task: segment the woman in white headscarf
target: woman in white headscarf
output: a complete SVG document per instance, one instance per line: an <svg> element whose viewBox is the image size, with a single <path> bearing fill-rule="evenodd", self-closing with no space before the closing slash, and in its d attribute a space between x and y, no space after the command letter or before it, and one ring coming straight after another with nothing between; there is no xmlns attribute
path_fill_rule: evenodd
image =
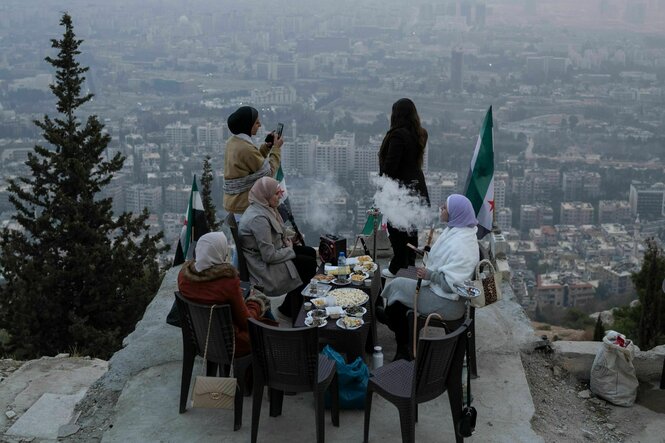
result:
<svg viewBox="0 0 665 443"><path fill-rule="evenodd" d="M260 295L251 295L246 301L243 299L238 272L227 260L228 250L227 238L222 232L211 232L200 237L195 248L195 260L186 261L183 265L178 276L178 289L184 297L197 303L206 304L226 304L230 305L235 332L236 355L245 355L250 353L250 344L247 318L261 319L269 306L266 299Z"/></svg>
<svg viewBox="0 0 665 443"><path fill-rule="evenodd" d="M440 208L440 218L442 222L447 222L447 226L434 244L427 258L426 267L417 268L417 276L423 280L418 299L418 314L438 313L445 320L457 320L465 314L465 304L452 289L455 283L461 284L472 275L479 260L479 250L477 240L477 221L472 203L465 196L458 194L451 194ZM377 307L377 318L388 325L390 329L394 331L397 344L396 360L401 358L410 359L407 345L409 334L406 316L407 311L413 308L413 299L416 288L417 280L398 277L387 284L382 294L386 301L385 312Z"/></svg>
<svg viewBox="0 0 665 443"><path fill-rule="evenodd" d="M316 273L316 251L312 248L294 244L294 239L288 237L282 218L277 209L283 192L274 178L262 177L254 184L249 193L249 206L241 218L239 224L240 245L246 259L251 283L260 287L267 296L277 296L288 293L283 303L278 309L284 316L292 317L298 314L292 308L299 309L302 302L301 292L304 287Z"/></svg>

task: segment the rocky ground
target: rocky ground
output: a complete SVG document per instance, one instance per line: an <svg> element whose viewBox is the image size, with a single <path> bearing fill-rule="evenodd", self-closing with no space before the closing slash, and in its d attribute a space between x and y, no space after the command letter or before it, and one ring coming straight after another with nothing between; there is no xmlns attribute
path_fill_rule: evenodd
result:
<svg viewBox="0 0 665 443"><path fill-rule="evenodd" d="M533 429L542 436L546 442L617 442L632 441L631 436L636 434L641 430L640 421L637 416L639 412L634 409L615 406L597 397L590 391L587 383L580 382L552 362L551 354L539 351L528 354L523 352L522 359L536 411L532 420Z"/></svg>
<svg viewBox="0 0 665 443"><path fill-rule="evenodd" d="M25 362L9 359L0 359L0 383L4 381L8 376L21 366Z"/></svg>

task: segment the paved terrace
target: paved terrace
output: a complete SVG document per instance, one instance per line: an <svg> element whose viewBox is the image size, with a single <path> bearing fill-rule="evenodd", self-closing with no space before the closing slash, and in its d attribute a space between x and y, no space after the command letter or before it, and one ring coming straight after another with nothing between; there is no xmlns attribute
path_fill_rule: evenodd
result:
<svg viewBox="0 0 665 443"><path fill-rule="evenodd" d="M93 387L86 400L90 404L90 397L113 398L113 390L120 393L116 403L105 419L103 409L91 417L85 409L79 422L84 428L73 440L80 441L103 434L102 442L158 441L167 442L247 442L250 438L252 398L245 398L241 431L233 432L232 411L192 409L183 414L178 414L178 405L181 368L181 331L164 323L172 303L178 269L171 269L165 277L160 290L134 331L125 340L126 347L114 355L109 363L109 370ZM533 339L533 332L520 306L511 300L506 288L508 299L477 312L477 347L479 378L472 381L475 406L479 417L475 435L467 441L521 442L543 441L532 429L530 423L534 408L519 354L520 347L529 347ZM259 441L286 442L315 439L313 400L310 393L285 397L282 417L269 417L267 400L263 402L259 432ZM447 398L445 394L435 400L420 406L416 437L418 441L455 441ZM373 402L370 441L400 441L398 409L376 395ZM363 411L341 411L340 427L335 429L326 413L326 440L332 442L362 441ZM380 324L380 340L386 349L385 358L390 360L394 352L390 331ZM201 370L198 363L193 371Z"/></svg>

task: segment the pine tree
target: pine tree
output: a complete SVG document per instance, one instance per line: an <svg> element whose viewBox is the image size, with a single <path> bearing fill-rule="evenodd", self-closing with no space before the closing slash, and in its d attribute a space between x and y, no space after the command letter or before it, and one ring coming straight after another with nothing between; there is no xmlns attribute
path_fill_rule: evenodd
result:
<svg viewBox="0 0 665 443"><path fill-rule="evenodd" d="M600 313L599 313L595 326L593 336L593 341L602 341L604 337L605 333L604 326L601 317Z"/></svg>
<svg viewBox="0 0 665 443"><path fill-rule="evenodd" d="M640 271L632 275L632 279L638 294L640 302L640 312L638 344L643 350L648 350L662 343L665 336L665 304L663 300L662 283L665 276L665 257L663 250L659 248L655 240L651 238L646 240L647 248L644 255L643 265Z"/></svg>
<svg viewBox="0 0 665 443"><path fill-rule="evenodd" d="M203 167L203 173L201 177L201 186L202 184L201 194L206 220L210 232L218 231L220 227L216 220L216 208L212 200L211 193L212 182L214 179L210 159L211 159L210 155L205 157Z"/></svg>
<svg viewBox="0 0 665 443"><path fill-rule="evenodd" d="M157 246L163 235L150 236L147 232L147 210L137 216L127 212L113 218L112 199L97 196L124 164L124 157L119 154L107 161L104 154L110 140L98 118L90 115L83 123L77 116L80 107L92 98L92 94L81 95L87 69L76 61L82 41L75 38L71 17L65 13L59 22L65 29L61 40L51 40L52 47L59 51L57 57L44 59L56 70L56 80L51 89L57 100L57 118L46 116L34 123L41 129L45 144L35 146L26 163L32 174L9 181L10 200L16 211L13 220L19 227L3 229L0 238L0 261L7 284L0 289L0 322L10 335L9 351L19 358L30 358L72 350L88 355L107 358L121 346L122 339L132 330L159 287L161 278L155 256L165 248Z"/></svg>

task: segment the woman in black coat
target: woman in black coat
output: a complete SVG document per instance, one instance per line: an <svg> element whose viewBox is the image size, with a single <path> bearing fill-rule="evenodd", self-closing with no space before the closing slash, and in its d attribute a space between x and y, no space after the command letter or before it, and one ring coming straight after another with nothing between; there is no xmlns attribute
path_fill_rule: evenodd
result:
<svg viewBox="0 0 665 443"><path fill-rule="evenodd" d="M429 206L429 197L422 168L425 149L428 137L427 131L422 126L414 103L409 98L403 98L392 104L391 125L383 140L379 153L379 173L399 182L403 186L409 188L411 192L417 195ZM417 231L404 231L393 226L388 222L388 232L394 255L390 263L389 268L382 271L383 277L394 277L398 270L415 264L415 252L406 246L408 243L418 246Z"/></svg>

